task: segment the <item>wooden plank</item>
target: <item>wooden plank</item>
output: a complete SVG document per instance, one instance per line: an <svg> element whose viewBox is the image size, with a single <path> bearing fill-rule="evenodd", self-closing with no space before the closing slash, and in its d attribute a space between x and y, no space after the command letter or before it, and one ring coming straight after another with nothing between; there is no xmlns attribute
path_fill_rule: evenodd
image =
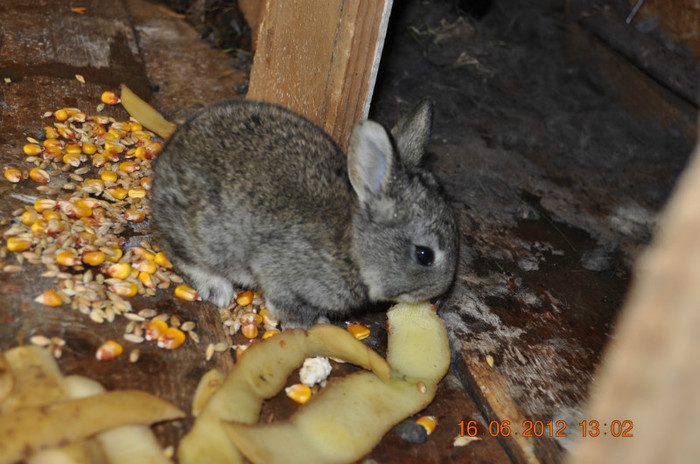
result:
<svg viewBox="0 0 700 464"><path fill-rule="evenodd" d="M635 281L616 333L616 339L603 362L593 389L592 402L584 417L589 422L588 433L594 433L590 421L599 421L599 437L581 438L570 462L574 464L594 463L627 463L648 464L661 462L696 463L700 454L700 424L697 419L700 414L700 365L697 360L700 355L700 312L697 307L700 297L700 216L697 209L700 203L700 148L695 153L662 217L662 222L653 244L639 260L635 272Z"/></svg>
<svg viewBox="0 0 700 464"><path fill-rule="evenodd" d="M338 0L322 3L311 0L266 1L261 16L256 50L247 98L280 104L306 116L326 130L342 147L346 147L352 127L367 116L391 6L391 0Z"/></svg>

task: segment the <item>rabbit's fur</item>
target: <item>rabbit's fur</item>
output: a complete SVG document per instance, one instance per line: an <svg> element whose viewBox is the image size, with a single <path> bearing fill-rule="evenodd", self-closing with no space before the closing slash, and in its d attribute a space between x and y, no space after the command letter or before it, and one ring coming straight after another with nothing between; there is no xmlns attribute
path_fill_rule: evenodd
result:
<svg viewBox="0 0 700 464"><path fill-rule="evenodd" d="M340 315L374 301L424 301L444 293L454 278L458 249L458 234L454 214L442 196L436 179L421 167L432 120L432 106L427 100L398 122L391 135L378 123L366 120L354 128L347 158L328 135L312 122L279 106L248 101L227 101L207 108L177 129L153 164L152 214L159 244L178 270L204 298L220 307L228 306L233 296L233 284L262 290L269 308L288 326L307 326L327 315Z"/></svg>

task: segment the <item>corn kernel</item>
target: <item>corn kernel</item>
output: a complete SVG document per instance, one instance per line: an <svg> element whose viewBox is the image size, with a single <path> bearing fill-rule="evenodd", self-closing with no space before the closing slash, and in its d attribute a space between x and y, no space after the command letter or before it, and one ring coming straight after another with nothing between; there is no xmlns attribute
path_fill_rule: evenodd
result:
<svg viewBox="0 0 700 464"><path fill-rule="evenodd" d="M434 416L423 416L418 419L414 422L424 427L428 435L432 434L436 427L438 422L437 418Z"/></svg>
<svg viewBox="0 0 700 464"><path fill-rule="evenodd" d="M126 121L116 121L109 127L112 129L119 130L117 131L127 132L129 128L129 123Z"/></svg>
<svg viewBox="0 0 700 464"><path fill-rule="evenodd" d="M132 188L128 189L128 197L138 199L145 198L146 194L146 190L142 188Z"/></svg>
<svg viewBox="0 0 700 464"><path fill-rule="evenodd" d="M109 182L113 183L117 181L118 180L118 176L116 172L112 171L104 171L101 175L101 180L104 182Z"/></svg>
<svg viewBox="0 0 700 464"><path fill-rule="evenodd" d="M63 162L68 165L75 167L76 167L80 166L81 162L80 155L76 153L66 153L62 158Z"/></svg>
<svg viewBox="0 0 700 464"><path fill-rule="evenodd" d="M244 307L247 306L251 304L254 298L253 292L251 290L247 290L242 292L237 296L236 301L237 304Z"/></svg>
<svg viewBox="0 0 700 464"><path fill-rule="evenodd" d="M38 220L34 222L30 228L30 230L34 236L39 236L47 234L47 223L46 221L42 219L38 219Z"/></svg>
<svg viewBox="0 0 700 464"><path fill-rule="evenodd" d="M31 210L27 210L29 211L25 211L21 216L20 219L24 225L30 226L39 219L39 214L35 211Z"/></svg>
<svg viewBox="0 0 700 464"><path fill-rule="evenodd" d="M21 171L15 168L9 168L4 171L4 175L5 177L9 182L16 183L20 182L22 179L22 175Z"/></svg>
<svg viewBox="0 0 700 464"><path fill-rule="evenodd" d="M158 142L152 142L149 140L148 142L144 144L145 149L147 154L144 156L148 157L145 159L151 159L155 157L156 155L162 151L162 144Z"/></svg>
<svg viewBox="0 0 700 464"><path fill-rule="evenodd" d="M361 340L367 338L370 334L370 329L365 325L358 322L353 322L348 325L347 329L356 339Z"/></svg>
<svg viewBox="0 0 700 464"><path fill-rule="evenodd" d="M110 151L116 153L121 153L125 150L124 146L118 143L110 142L106 142L104 146L105 151Z"/></svg>
<svg viewBox="0 0 700 464"><path fill-rule="evenodd" d="M67 142L64 147L64 151L67 153L78 154L83 153L82 148L79 142Z"/></svg>
<svg viewBox="0 0 700 464"><path fill-rule="evenodd" d="M157 340L160 336L164 334L168 328L167 323L161 320L156 319L152 319L145 328L144 332L144 336L146 340Z"/></svg>
<svg viewBox="0 0 700 464"><path fill-rule="evenodd" d="M136 138L137 139L150 140L151 136L151 133L147 131L141 130L137 130L139 131L132 131L132 137Z"/></svg>
<svg viewBox="0 0 700 464"><path fill-rule="evenodd" d="M95 144L88 142L84 142L81 147L82 153L86 154L87 155L94 155L97 151L97 147Z"/></svg>
<svg viewBox="0 0 700 464"><path fill-rule="evenodd" d="M121 163L120 162L119 169L123 172L130 173L141 169L141 167L137 162L133 161L125 161Z"/></svg>
<svg viewBox="0 0 700 464"><path fill-rule="evenodd" d="M33 300L43 305L53 307L58 307L63 304L62 300L59 294L54 290L47 290Z"/></svg>
<svg viewBox="0 0 700 464"><path fill-rule="evenodd" d="M141 272L145 272L149 274L154 274L157 269L157 264L152 260L142 258L133 263L133 267Z"/></svg>
<svg viewBox="0 0 700 464"><path fill-rule="evenodd" d="M123 353L123 347L117 342L112 340L108 340L99 347L96 352L96 359L100 361L104 361L113 359L119 356Z"/></svg>
<svg viewBox="0 0 700 464"><path fill-rule="evenodd" d="M110 196L111 196L117 200L122 200L127 197L128 193L128 190L120 186L111 186L106 189Z"/></svg>
<svg viewBox="0 0 700 464"><path fill-rule="evenodd" d="M112 265L111 265L104 269L105 274L111 277L117 278L123 280L127 278L131 275L132 269L130 263L117 263Z"/></svg>
<svg viewBox="0 0 700 464"><path fill-rule="evenodd" d="M276 329L272 329L265 331L262 336L262 339L266 339L271 337L279 333L280 333L280 331Z"/></svg>
<svg viewBox="0 0 700 464"><path fill-rule="evenodd" d="M176 287L174 292L175 296L181 299L188 301L195 301L200 300L200 296L197 291L193 288L187 285L183 284Z"/></svg>
<svg viewBox="0 0 700 464"><path fill-rule="evenodd" d="M135 223L142 222L146 218L145 212L134 208L130 208L124 212L124 218L129 221Z"/></svg>
<svg viewBox="0 0 700 464"><path fill-rule="evenodd" d="M41 198L35 201L34 207L37 212L42 212L48 210L55 209L58 203L54 200Z"/></svg>
<svg viewBox="0 0 700 464"><path fill-rule="evenodd" d="M151 190L153 180L152 176L146 176L139 179L139 182L142 188L146 190Z"/></svg>
<svg viewBox="0 0 700 464"><path fill-rule="evenodd" d="M157 346L164 349L175 349L181 346L185 341L186 337L184 333L178 329L173 327L169 327L157 340Z"/></svg>
<svg viewBox="0 0 700 464"><path fill-rule="evenodd" d="M158 252L154 257L154 262L158 265L164 268L168 269L172 269L173 267L172 263L170 261L165 255L163 252Z"/></svg>
<svg viewBox="0 0 700 464"><path fill-rule="evenodd" d="M34 246L34 242L33 239L26 237L14 236L8 238L6 244L8 251L19 252L26 251Z"/></svg>
<svg viewBox="0 0 700 464"><path fill-rule="evenodd" d="M152 277L152 275L147 272L142 271L138 273L138 277L140 281L144 286L144 287L152 289L156 288L156 285Z"/></svg>
<svg viewBox="0 0 700 464"><path fill-rule="evenodd" d="M56 110L53 114L57 121L64 121L69 117L68 112L64 109L58 109L60 110Z"/></svg>
<svg viewBox="0 0 700 464"><path fill-rule="evenodd" d="M101 251L90 251L88 252L84 252L82 256L82 261L86 264L93 266L98 266L104 262L106 257L105 253Z"/></svg>
<svg viewBox="0 0 700 464"><path fill-rule="evenodd" d="M110 91L106 91L102 93L100 100L104 103L108 105L114 105L120 103L120 99L118 95L115 93Z"/></svg>
<svg viewBox="0 0 700 464"><path fill-rule="evenodd" d="M44 152L42 156L46 159L58 159L63 153L61 148L57 146L49 146L47 147L46 147Z"/></svg>
<svg viewBox="0 0 700 464"><path fill-rule="evenodd" d="M51 126L46 126L42 129L44 129L45 138L48 140L49 139L57 139L59 136L58 132L55 127Z"/></svg>
<svg viewBox="0 0 700 464"><path fill-rule="evenodd" d="M252 339L256 338L259 332L257 325L253 323L248 323L250 324L242 324L240 330L243 335L248 339Z"/></svg>
<svg viewBox="0 0 700 464"><path fill-rule="evenodd" d="M92 161L92 165L96 167L101 167L105 165L107 163L108 159L106 155L102 153L96 153L93 157Z"/></svg>
<svg viewBox="0 0 700 464"><path fill-rule="evenodd" d="M42 144L45 148L54 147L61 149L63 148L63 142L59 140L58 139L58 138L60 134L54 128L55 134L55 136L50 138L47 136L46 140L44 140Z"/></svg>
<svg viewBox="0 0 700 464"><path fill-rule="evenodd" d="M141 131L143 130L143 126L139 123L134 121L129 121L128 124L128 130L131 132L137 131Z"/></svg>
<svg viewBox="0 0 700 464"><path fill-rule="evenodd" d="M38 167L34 167L36 168L31 169L29 173L29 177L36 182L40 184L49 184L51 177L47 171Z"/></svg>
<svg viewBox="0 0 700 464"><path fill-rule="evenodd" d="M40 145L31 143L29 144L25 144L23 148L24 153L28 156L34 156L38 155L43 152L43 148Z"/></svg>
<svg viewBox="0 0 700 464"><path fill-rule="evenodd" d="M75 140L76 138L75 132L71 129L67 127L60 127L59 126L58 131L61 137L67 140Z"/></svg>
<svg viewBox="0 0 700 464"><path fill-rule="evenodd" d="M46 230L46 234L50 236L54 237L60 233L66 228L64 222L58 219L51 219L47 221Z"/></svg>
<svg viewBox="0 0 700 464"><path fill-rule="evenodd" d="M83 246L90 245L94 243L97 237L93 233L86 231L82 231L77 234L76 239L76 244L79 246Z"/></svg>
<svg viewBox="0 0 700 464"><path fill-rule="evenodd" d="M285 392L288 397L298 403L303 404L309 400L312 394L311 390L308 386L298 383L285 388Z"/></svg>
<svg viewBox="0 0 700 464"><path fill-rule="evenodd" d="M108 286L108 290L120 296L128 297L132 297L138 294L138 286L134 282L128 281L122 281L120 282L116 282Z"/></svg>
<svg viewBox="0 0 700 464"><path fill-rule="evenodd" d="M43 217L46 221L49 221L53 219L59 220L63 219L58 211L50 210L46 210L41 213Z"/></svg>
<svg viewBox="0 0 700 464"><path fill-rule="evenodd" d="M56 254L56 261L59 265L66 266L70 267L78 265L80 261L79 257L72 251L66 251Z"/></svg>

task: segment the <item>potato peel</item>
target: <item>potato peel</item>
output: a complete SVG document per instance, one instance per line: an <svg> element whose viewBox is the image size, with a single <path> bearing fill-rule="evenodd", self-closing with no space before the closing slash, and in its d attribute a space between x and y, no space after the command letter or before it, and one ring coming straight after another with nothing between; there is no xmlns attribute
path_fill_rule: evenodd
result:
<svg viewBox="0 0 700 464"><path fill-rule="evenodd" d="M175 130L177 126L166 119L157 111L133 92L126 85L121 84L121 103L128 113L142 125L165 139L169 138Z"/></svg>
<svg viewBox="0 0 700 464"><path fill-rule="evenodd" d="M222 424L228 436L245 457L255 463L348 463L356 461L371 450L391 427L405 418L420 411L430 403L434 397L438 383L447 372L450 362L449 342L444 322L433 311L431 305L427 304L400 304L388 311L389 339L389 358L394 368L401 367L389 383L381 382L374 374L363 372L333 380L287 422L264 425L252 425L232 422Z"/></svg>
<svg viewBox="0 0 700 464"><path fill-rule="evenodd" d="M134 390L124 390L104 393L85 398L68 400L50 405L21 408L3 416L0 422L0 464L8 464L18 461L39 450L54 447L119 426L129 424L147 424L184 417L184 413L169 403L145 392Z"/></svg>
<svg viewBox="0 0 700 464"><path fill-rule="evenodd" d="M338 327L326 324L318 324L307 331L299 330L286 330L247 349L232 372L203 408L190 432L182 439L178 452L179 461L183 464L192 464L201 462L214 463L241 463L242 457L219 424L221 420L252 424L257 422L263 401L277 394L284 386L289 375L302 364L307 357L323 356L336 357L371 370L382 380L388 382L391 374L391 369L384 359L365 345L357 340L348 332Z"/></svg>
<svg viewBox="0 0 700 464"><path fill-rule="evenodd" d="M4 353L5 360L13 378L13 386L11 392L0 405L0 414L6 414L22 407L39 406L46 405L66 398L66 390L62 375L54 359L48 350L40 347L30 345L17 347L9 350Z"/></svg>

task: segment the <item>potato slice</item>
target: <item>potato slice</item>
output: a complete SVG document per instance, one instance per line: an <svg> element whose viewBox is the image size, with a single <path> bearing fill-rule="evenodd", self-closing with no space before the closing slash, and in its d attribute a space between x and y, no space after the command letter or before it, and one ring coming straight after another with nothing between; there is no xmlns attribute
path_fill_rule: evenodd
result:
<svg viewBox="0 0 700 464"><path fill-rule="evenodd" d="M431 304L399 304L388 312L390 361L397 363L391 366L401 368L389 384L382 382L373 374L364 372L333 380L287 422L264 425L253 425L238 423L223 423L224 428L235 445L253 463L347 463L356 461L371 450L391 427L405 418L420 411L431 402L437 389L437 384L447 372L450 362L449 343L445 324L432 309Z"/></svg>
<svg viewBox="0 0 700 464"><path fill-rule="evenodd" d="M95 434L124 424L147 424L184 417L184 413L169 403L145 392L133 390L124 390L105 393L85 398L69 400L46 406L28 407L16 410L3 416L0 422L0 464L12 463L26 457L39 450L53 447Z"/></svg>
<svg viewBox="0 0 700 464"><path fill-rule="evenodd" d="M241 462L241 456L220 425L221 420L249 423L257 422L263 400L275 395L285 386L287 377L308 357L321 356L336 357L371 370L381 379L388 382L390 378L390 366L378 354L356 339L348 332L338 327L326 324L318 324L307 331L299 330L286 330L249 348L243 355L220 389L214 394L198 416L192 429L182 440L178 452L180 464L211 463L232 463Z"/></svg>
<svg viewBox="0 0 700 464"><path fill-rule="evenodd" d="M202 377L197 387L193 397L192 406L192 415L196 418L217 390L218 392L225 380L225 375L219 369L212 369L205 373Z"/></svg>
<svg viewBox="0 0 700 464"><path fill-rule="evenodd" d="M2 405L5 398L9 396L13 388L14 382L14 377L11 369L8 362L6 361L4 353L0 351L0 411L2 411Z"/></svg>
<svg viewBox="0 0 700 464"><path fill-rule="evenodd" d="M121 84L121 101L122 105L130 115L145 127L149 129L165 139L170 137L177 127L176 125L168 121L158 112L154 108L144 101L125 85Z"/></svg>
<svg viewBox="0 0 700 464"><path fill-rule="evenodd" d="M110 464L170 464L171 460L165 457L163 450L150 427L142 424L133 424L117 427L98 434L95 439L101 446L103 455ZM105 391L100 383L85 377L75 375L66 377L66 384L68 395L72 398L84 398L99 394Z"/></svg>
<svg viewBox="0 0 700 464"><path fill-rule="evenodd" d="M0 413L5 414L20 408L27 407L47 405L66 398L66 391L61 373L55 360L48 350L36 346L31 345L17 347L4 352L5 360L11 369L14 379L14 383L11 394L5 398L0 407Z"/></svg>

